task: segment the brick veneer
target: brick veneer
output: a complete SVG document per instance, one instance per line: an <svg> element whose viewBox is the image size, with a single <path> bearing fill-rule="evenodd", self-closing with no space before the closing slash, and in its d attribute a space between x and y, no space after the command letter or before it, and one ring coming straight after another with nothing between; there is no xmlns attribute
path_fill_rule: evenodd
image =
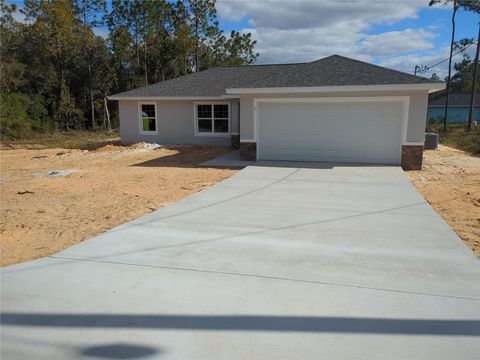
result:
<svg viewBox="0 0 480 360"><path fill-rule="evenodd" d="M240 147L240 138L238 134L232 134L231 137L231 144L232 148L237 149L241 148Z"/></svg>
<svg viewBox="0 0 480 360"><path fill-rule="evenodd" d="M421 145L402 145L401 165L404 170L421 170L422 168L423 153L424 147Z"/></svg>
<svg viewBox="0 0 480 360"><path fill-rule="evenodd" d="M247 142L240 142L240 156L241 160L256 160L256 143Z"/></svg>

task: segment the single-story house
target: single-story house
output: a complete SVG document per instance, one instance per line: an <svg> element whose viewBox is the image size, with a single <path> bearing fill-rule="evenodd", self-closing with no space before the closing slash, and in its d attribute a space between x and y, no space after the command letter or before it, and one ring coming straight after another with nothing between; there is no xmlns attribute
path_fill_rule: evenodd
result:
<svg viewBox="0 0 480 360"><path fill-rule="evenodd" d="M424 132L429 92L437 91L446 88L443 83L337 55L306 63L235 66L225 66L214 68L124 92L108 97L119 102L120 132L123 143L152 142L167 144L231 144L239 147L242 159L308 161L351 163L400 164L405 169L421 169L424 140Z"/></svg>
<svg viewBox="0 0 480 360"><path fill-rule="evenodd" d="M461 94L450 94L449 98L448 119L448 123L465 123L468 119L471 94ZM430 99L428 106L427 119L429 123L442 122L445 117L445 95L431 100ZM480 94L476 94L474 101L474 106L472 116L472 120L475 121L480 122Z"/></svg>

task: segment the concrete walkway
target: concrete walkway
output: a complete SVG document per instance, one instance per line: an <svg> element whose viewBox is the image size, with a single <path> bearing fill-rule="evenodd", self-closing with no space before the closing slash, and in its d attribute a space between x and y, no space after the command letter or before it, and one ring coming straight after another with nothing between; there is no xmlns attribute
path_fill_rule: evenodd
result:
<svg viewBox="0 0 480 360"><path fill-rule="evenodd" d="M263 359L475 359L480 352L480 264L471 252L423 199L397 167L372 167L271 163L246 168L222 183L48 258L1 269L1 359Z"/></svg>
<svg viewBox="0 0 480 360"><path fill-rule="evenodd" d="M206 161L200 164L201 166L212 167L244 167L254 165L255 161L248 161L240 159L240 150L235 150L228 153L220 156L216 158Z"/></svg>

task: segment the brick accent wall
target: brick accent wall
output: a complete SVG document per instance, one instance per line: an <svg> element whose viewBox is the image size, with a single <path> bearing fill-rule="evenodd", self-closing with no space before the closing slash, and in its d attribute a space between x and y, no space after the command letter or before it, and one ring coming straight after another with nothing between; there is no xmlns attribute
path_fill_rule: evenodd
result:
<svg viewBox="0 0 480 360"><path fill-rule="evenodd" d="M238 134L234 135L232 133L231 138L231 144L232 148L237 149L241 148L240 147L240 138Z"/></svg>
<svg viewBox="0 0 480 360"><path fill-rule="evenodd" d="M248 142L249 143L244 143L240 142L240 159L243 160L250 160L248 161L256 160L256 143L252 143Z"/></svg>
<svg viewBox="0 0 480 360"><path fill-rule="evenodd" d="M421 170L422 168L423 153L424 147L421 145L403 145L402 148L401 165L404 170Z"/></svg>

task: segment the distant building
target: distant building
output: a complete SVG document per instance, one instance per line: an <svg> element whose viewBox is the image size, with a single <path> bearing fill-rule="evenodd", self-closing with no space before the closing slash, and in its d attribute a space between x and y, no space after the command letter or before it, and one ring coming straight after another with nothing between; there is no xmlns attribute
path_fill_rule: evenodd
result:
<svg viewBox="0 0 480 360"><path fill-rule="evenodd" d="M451 94L449 97L448 120L449 123L465 123L468 119L470 98L470 94ZM436 122L441 122L444 118L445 96L443 96L430 101L429 102L427 116L427 120L429 123ZM474 102L474 108L472 120L479 122L480 120L480 94L476 94Z"/></svg>

